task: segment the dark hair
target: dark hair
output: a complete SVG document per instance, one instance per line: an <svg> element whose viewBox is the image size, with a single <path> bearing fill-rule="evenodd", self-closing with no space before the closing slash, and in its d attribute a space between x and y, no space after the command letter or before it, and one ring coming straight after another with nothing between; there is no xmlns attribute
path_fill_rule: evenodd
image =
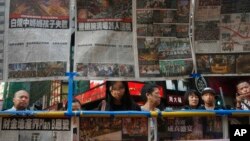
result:
<svg viewBox="0 0 250 141"><path fill-rule="evenodd" d="M147 95L145 94L149 93L150 94L155 90L153 89L158 88L156 84L146 83L148 84L145 84L141 90L141 96L144 102L148 101L147 100Z"/></svg>
<svg viewBox="0 0 250 141"><path fill-rule="evenodd" d="M189 100L188 99L191 94L194 94L198 97L199 101L197 107L198 108L201 104L202 101L201 96L196 90L191 89L187 91L186 92L184 96L184 103L185 107L189 107L190 105L189 104Z"/></svg>
<svg viewBox="0 0 250 141"><path fill-rule="evenodd" d="M131 97L129 91L128 85L127 82L123 81L107 81L106 84L107 84L106 89L106 105L105 110L108 111L113 111L114 109L114 99L115 99L111 94L110 87L113 87L115 83L120 82L122 83L125 89L125 92L121 99L122 107L123 110L140 110L140 108L134 101Z"/></svg>
<svg viewBox="0 0 250 141"><path fill-rule="evenodd" d="M243 83L247 83L250 84L250 82L246 80L241 80L237 82L236 85L236 91L239 89L237 88L239 84Z"/></svg>
<svg viewBox="0 0 250 141"><path fill-rule="evenodd" d="M72 103L79 103L81 106L81 102L77 99L75 97L72 101ZM67 101L65 106L65 110L69 109L68 108L68 101Z"/></svg>

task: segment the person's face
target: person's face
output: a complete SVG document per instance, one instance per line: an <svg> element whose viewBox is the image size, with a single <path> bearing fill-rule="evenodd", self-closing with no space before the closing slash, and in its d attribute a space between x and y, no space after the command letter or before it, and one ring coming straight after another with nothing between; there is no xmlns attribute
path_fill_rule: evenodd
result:
<svg viewBox="0 0 250 141"><path fill-rule="evenodd" d="M109 8L109 1L107 0L102 0L101 3L103 8L105 9Z"/></svg>
<svg viewBox="0 0 250 141"><path fill-rule="evenodd" d="M207 93L203 94L202 98L205 104L207 104L211 105L215 103L215 98L214 94L210 93Z"/></svg>
<svg viewBox="0 0 250 141"><path fill-rule="evenodd" d="M81 106L80 103L76 102L73 102L72 105L72 111L76 111L81 110Z"/></svg>
<svg viewBox="0 0 250 141"><path fill-rule="evenodd" d="M244 82L237 85L237 93L240 95L249 95L250 97L250 84L246 83L248 82Z"/></svg>
<svg viewBox="0 0 250 141"><path fill-rule="evenodd" d="M196 107L197 106L199 102L199 97L195 94L193 93L189 95L188 98L189 106L194 107Z"/></svg>
<svg viewBox="0 0 250 141"><path fill-rule="evenodd" d="M88 17L87 12L88 11L84 9L80 9L78 13L78 18L83 19L89 18Z"/></svg>
<svg viewBox="0 0 250 141"><path fill-rule="evenodd" d="M111 94L116 100L120 101L122 97L125 93L125 87L122 82L117 82L115 83L114 84L114 85L110 87Z"/></svg>
<svg viewBox="0 0 250 141"><path fill-rule="evenodd" d="M154 88L154 91L150 94L148 94L148 99L153 105L158 106L159 105L161 100L160 97L160 92L158 88Z"/></svg>
<svg viewBox="0 0 250 141"><path fill-rule="evenodd" d="M18 110L24 110L28 107L29 103L29 94L27 92L23 91L16 93L15 97L13 99L14 107Z"/></svg>

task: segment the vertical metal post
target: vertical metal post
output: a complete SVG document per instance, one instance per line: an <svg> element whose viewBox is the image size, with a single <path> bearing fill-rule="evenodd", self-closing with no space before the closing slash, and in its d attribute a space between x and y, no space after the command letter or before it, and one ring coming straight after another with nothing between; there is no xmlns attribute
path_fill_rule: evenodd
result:
<svg viewBox="0 0 250 141"><path fill-rule="evenodd" d="M68 72L67 71L66 76L68 76L68 104L67 102L68 106L67 104L68 109L67 110L67 114L70 116L72 116L72 107L73 93L73 85L74 75L75 77L77 73L75 72Z"/></svg>

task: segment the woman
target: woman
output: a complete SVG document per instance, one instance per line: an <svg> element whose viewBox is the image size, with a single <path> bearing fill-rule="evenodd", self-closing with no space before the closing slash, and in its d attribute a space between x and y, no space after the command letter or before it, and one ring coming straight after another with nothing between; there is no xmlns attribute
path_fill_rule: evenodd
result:
<svg viewBox="0 0 250 141"><path fill-rule="evenodd" d="M185 104L183 109L198 109L200 106L202 101L201 99L201 95L195 90L189 90L185 93L184 98L184 104Z"/></svg>
<svg viewBox="0 0 250 141"><path fill-rule="evenodd" d="M102 102L98 107L99 110L108 111L119 111L132 110L136 110L140 111L141 110L139 106L134 102L129 93L129 91L127 82L123 81L109 81L108 83L107 81L106 99L102 101Z"/></svg>

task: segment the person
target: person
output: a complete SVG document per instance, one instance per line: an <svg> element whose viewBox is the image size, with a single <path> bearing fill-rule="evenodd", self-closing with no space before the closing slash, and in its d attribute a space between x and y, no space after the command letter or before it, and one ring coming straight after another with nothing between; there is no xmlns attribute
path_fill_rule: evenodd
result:
<svg viewBox="0 0 250 141"><path fill-rule="evenodd" d="M72 101L72 111L77 111L81 110L81 102L77 99L74 98ZM65 106L66 111L68 108L68 101Z"/></svg>
<svg viewBox="0 0 250 141"><path fill-rule="evenodd" d="M246 81L240 81L236 86L236 92L237 90L236 97L236 109L243 110L250 110L250 83Z"/></svg>
<svg viewBox="0 0 250 141"><path fill-rule="evenodd" d="M21 90L17 91L14 95L13 102L14 104L12 108L5 111L24 111L28 110L29 101L30 97L28 92L24 90Z"/></svg>
<svg viewBox="0 0 250 141"><path fill-rule="evenodd" d="M197 109L201 106L202 98L201 100L201 95L195 90L191 90L193 89L189 90L185 93L184 98L184 105L183 109Z"/></svg>
<svg viewBox="0 0 250 141"><path fill-rule="evenodd" d="M158 89L157 85L153 84L145 84L141 90L141 96L145 103L142 107L141 105L141 110L146 111L161 111L156 107L160 105L160 100L161 102L159 87Z"/></svg>
<svg viewBox="0 0 250 141"><path fill-rule="evenodd" d="M73 131L72 129L73 135L73 141L77 141L77 138L79 135L78 136L79 132L79 125L78 127L79 123L79 117L78 119L75 115L73 118L72 116L72 125ZM72 111L80 111L81 109L81 104L79 100L75 98L72 100ZM68 108L68 101L65 106L66 111Z"/></svg>
<svg viewBox="0 0 250 141"><path fill-rule="evenodd" d="M215 98L216 92L214 91L215 90L209 87L207 87L203 89L201 95L202 95L202 99L204 103L204 105L200 106L199 109L210 110L217 110L221 109L221 108L215 105Z"/></svg>
<svg viewBox="0 0 250 141"><path fill-rule="evenodd" d="M118 111L131 110L135 110L139 111L141 110L139 106L134 102L129 93L129 90L127 82L123 81L107 81L106 83L107 87L106 92L106 99L101 102L98 107L99 110L106 111Z"/></svg>
<svg viewBox="0 0 250 141"><path fill-rule="evenodd" d="M161 98L160 97L160 91L156 84L152 84L148 83L150 84L145 84L141 90L141 96L145 103L141 108L142 111L154 111L159 112L160 110L156 107L160 105ZM151 117L153 118L149 118L150 128L150 141L155 141L157 140L156 136L157 132L157 118L155 117Z"/></svg>

